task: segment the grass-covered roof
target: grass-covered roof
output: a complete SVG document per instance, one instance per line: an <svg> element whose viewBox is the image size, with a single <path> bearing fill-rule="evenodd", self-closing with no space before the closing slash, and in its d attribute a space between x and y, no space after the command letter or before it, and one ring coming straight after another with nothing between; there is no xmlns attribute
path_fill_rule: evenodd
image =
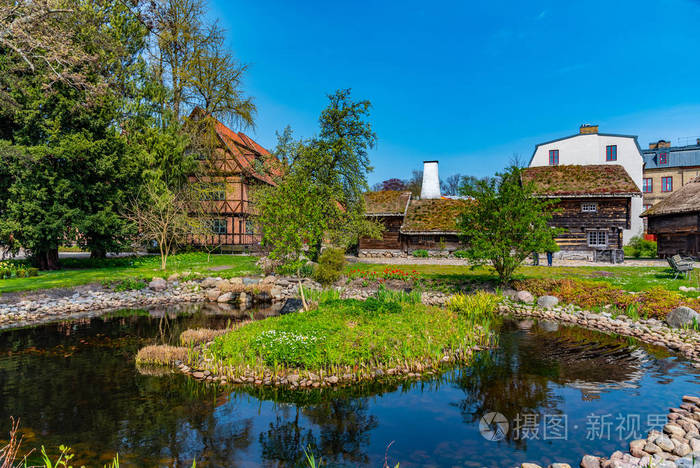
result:
<svg viewBox="0 0 700 468"><path fill-rule="evenodd" d="M582 196L642 196L641 192L623 166L619 165L561 165L557 166L546 166L525 168L522 172L522 182L533 182L535 194L541 196L561 197Z"/></svg>
<svg viewBox="0 0 700 468"><path fill-rule="evenodd" d="M700 178L696 178L685 185L645 211L641 216L654 216L669 215L694 212L700 212Z"/></svg>
<svg viewBox="0 0 700 468"><path fill-rule="evenodd" d="M403 215L410 200L411 196L411 192L407 191L395 191L388 190L382 191L369 192L364 195L366 208L366 214L376 216L385 215Z"/></svg>
<svg viewBox="0 0 700 468"><path fill-rule="evenodd" d="M428 232L441 233L458 233L457 218L468 205L473 202L469 200L451 199L426 199L422 200L413 200L409 206L400 232L407 234Z"/></svg>

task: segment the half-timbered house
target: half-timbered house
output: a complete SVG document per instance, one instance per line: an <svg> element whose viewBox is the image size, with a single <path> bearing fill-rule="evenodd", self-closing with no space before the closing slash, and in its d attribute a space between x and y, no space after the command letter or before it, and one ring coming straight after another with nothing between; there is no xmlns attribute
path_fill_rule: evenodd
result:
<svg viewBox="0 0 700 468"><path fill-rule="evenodd" d="M694 257L700 257L700 177L696 177L685 185L645 211L642 216L647 218L647 225L648 233L656 236L659 257L668 257L678 254Z"/></svg>
<svg viewBox="0 0 700 468"><path fill-rule="evenodd" d="M211 234L198 237L195 243L218 247L225 251L247 250L259 246L261 237L253 221L254 207L250 197L252 189L259 185L275 185L275 178L282 175L282 164L265 149L242 132L234 132L219 121L214 121L215 149L209 157L199 157L202 167L199 175L190 177L190 183L201 186L203 210L210 218Z"/></svg>
<svg viewBox="0 0 700 468"><path fill-rule="evenodd" d="M632 221L632 199L643 195L624 167L619 165L561 165L532 167L523 170L522 176L523 182L533 184L535 196L558 200L554 207L550 225L564 231L555 239L561 251L556 255L562 258L577 258L598 261L623 261L623 231L630 228Z"/></svg>

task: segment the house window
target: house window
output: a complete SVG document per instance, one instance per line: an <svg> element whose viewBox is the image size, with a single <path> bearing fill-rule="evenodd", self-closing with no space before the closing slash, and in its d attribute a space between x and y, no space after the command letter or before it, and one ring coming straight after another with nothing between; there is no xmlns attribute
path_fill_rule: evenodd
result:
<svg viewBox="0 0 700 468"><path fill-rule="evenodd" d="M616 161L617 159L617 145L610 145L606 146L606 161Z"/></svg>
<svg viewBox="0 0 700 468"><path fill-rule="evenodd" d="M588 231L587 235L588 239L588 247L607 247L608 243L608 235L607 231Z"/></svg>
<svg viewBox="0 0 700 468"><path fill-rule="evenodd" d="M217 183L212 183L209 189L210 191L210 199L214 201L222 201L226 199L225 183L221 182L215 182Z"/></svg>
<svg viewBox="0 0 700 468"><path fill-rule="evenodd" d="M643 192L646 193L652 193L653 191L653 179L651 178L644 178L643 181Z"/></svg>
<svg viewBox="0 0 700 468"><path fill-rule="evenodd" d="M662 177L661 180L661 191L664 192L672 192L673 190L673 177L669 176L670 177Z"/></svg>
<svg viewBox="0 0 700 468"><path fill-rule="evenodd" d="M594 213L597 212L597 203L582 203L581 208L582 212Z"/></svg>
<svg viewBox="0 0 700 468"><path fill-rule="evenodd" d="M668 152L662 152L660 153L659 154L659 163L660 165L664 165L668 164Z"/></svg>
<svg viewBox="0 0 700 468"><path fill-rule="evenodd" d="M254 226L253 222L249 219L246 219L245 222L245 230L246 234L250 235L254 234L255 230L254 231Z"/></svg>
<svg viewBox="0 0 700 468"><path fill-rule="evenodd" d="M556 150L549 150L549 165L554 166L558 165L559 163L559 151L558 149Z"/></svg>
<svg viewBox="0 0 700 468"><path fill-rule="evenodd" d="M227 234L227 220L225 219L212 219L211 222L211 229L214 234Z"/></svg>

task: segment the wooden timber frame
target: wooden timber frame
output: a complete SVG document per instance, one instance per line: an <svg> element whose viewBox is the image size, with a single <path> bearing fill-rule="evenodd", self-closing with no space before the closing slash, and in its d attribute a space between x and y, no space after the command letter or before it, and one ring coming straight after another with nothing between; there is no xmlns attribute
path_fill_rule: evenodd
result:
<svg viewBox="0 0 700 468"><path fill-rule="evenodd" d="M191 239L193 244L233 251L240 250L255 250L259 248L262 236L254 220L255 213L254 204L251 199L251 193L254 188L263 185L276 185L273 176L281 176L281 166L278 160L266 150L242 132L234 132L214 118L214 150L206 157L200 157L200 170L198 174L189 177L190 183L202 187L201 210L210 217L212 225L212 234Z"/></svg>

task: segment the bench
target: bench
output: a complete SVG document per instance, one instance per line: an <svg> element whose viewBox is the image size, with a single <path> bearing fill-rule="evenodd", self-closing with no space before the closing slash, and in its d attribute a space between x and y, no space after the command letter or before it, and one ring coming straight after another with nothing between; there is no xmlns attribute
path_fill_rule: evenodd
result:
<svg viewBox="0 0 700 468"><path fill-rule="evenodd" d="M679 255L675 255L671 257L667 257L667 261L669 265L672 269L675 274L674 279L676 279L680 274L684 274L688 280L694 268L693 263L691 259L684 259Z"/></svg>

